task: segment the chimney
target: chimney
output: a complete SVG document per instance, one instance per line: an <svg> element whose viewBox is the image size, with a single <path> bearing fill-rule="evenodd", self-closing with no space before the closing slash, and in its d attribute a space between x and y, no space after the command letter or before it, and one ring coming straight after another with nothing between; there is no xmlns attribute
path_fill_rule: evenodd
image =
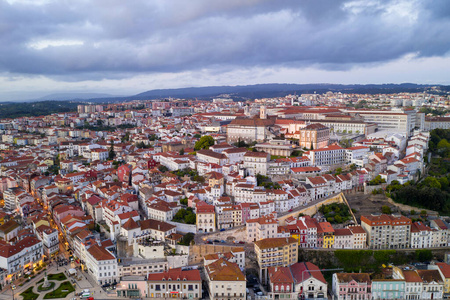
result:
<svg viewBox="0 0 450 300"><path fill-rule="evenodd" d="M160 231L160 224L158 224L158 231Z"/></svg>

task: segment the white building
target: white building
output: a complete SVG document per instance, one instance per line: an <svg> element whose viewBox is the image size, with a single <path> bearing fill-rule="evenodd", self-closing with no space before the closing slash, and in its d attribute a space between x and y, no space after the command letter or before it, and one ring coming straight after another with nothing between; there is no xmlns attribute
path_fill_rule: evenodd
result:
<svg viewBox="0 0 450 300"><path fill-rule="evenodd" d="M116 257L109 251L103 247L102 247L97 244L95 244L87 250L86 261L86 266L89 274L101 285L106 283L110 283L117 282L119 278L118 266Z"/></svg>
<svg viewBox="0 0 450 300"><path fill-rule="evenodd" d="M246 280L244 275L237 264L227 261L222 258L204 267L211 300L223 300L227 299L242 300L246 300Z"/></svg>

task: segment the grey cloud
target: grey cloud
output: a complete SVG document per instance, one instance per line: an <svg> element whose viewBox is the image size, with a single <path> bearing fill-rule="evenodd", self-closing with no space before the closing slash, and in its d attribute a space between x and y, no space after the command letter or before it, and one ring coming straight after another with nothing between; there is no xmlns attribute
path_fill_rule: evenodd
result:
<svg viewBox="0 0 450 300"><path fill-rule="evenodd" d="M12 74L40 74L56 77L60 80L77 80L127 77L137 73L177 72L202 69L221 70L237 67L315 66L325 69L345 69L361 64L386 62L414 52L419 56L447 56L450 49L450 30L449 5L447 0L423 1L349 1L327 0L305 1L234 0L224 1L193 0L123 1L113 0L83 1L57 1L41 6L19 5L0 1L0 71ZM42 40L67 40L82 41L84 45L71 45L33 49L28 44ZM392 7L403 4L413 6L412 15L407 15L402 7L397 11Z"/></svg>

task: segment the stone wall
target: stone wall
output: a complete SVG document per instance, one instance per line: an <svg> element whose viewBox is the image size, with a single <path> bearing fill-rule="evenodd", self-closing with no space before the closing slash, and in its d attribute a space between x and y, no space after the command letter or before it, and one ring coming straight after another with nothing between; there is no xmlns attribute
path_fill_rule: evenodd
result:
<svg viewBox="0 0 450 300"><path fill-rule="evenodd" d="M298 211L292 212L285 215L279 217L278 219L281 226L285 225L285 220L290 217L293 216L294 218L298 218L298 215L301 213L305 215L313 216L317 213L319 208L323 205L327 205L333 203L346 203L344 202L342 193L338 195L331 198L325 199L323 201L319 202L313 206L310 206L305 208Z"/></svg>
<svg viewBox="0 0 450 300"><path fill-rule="evenodd" d="M187 224L175 222L169 221L166 222L177 227L176 230L179 233L192 233L196 234L197 230L196 229L196 225Z"/></svg>
<svg viewBox="0 0 450 300"><path fill-rule="evenodd" d="M366 181L364 184L364 194L367 194L372 193L373 190L381 189L384 190L386 189L387 185L386 183L378 185L367 185Z"/></svg>

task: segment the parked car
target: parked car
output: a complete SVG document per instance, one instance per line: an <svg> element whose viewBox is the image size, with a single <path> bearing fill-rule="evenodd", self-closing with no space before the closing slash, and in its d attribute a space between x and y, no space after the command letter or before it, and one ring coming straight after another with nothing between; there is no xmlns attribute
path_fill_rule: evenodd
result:
<svg viewBox="0 0 450 300"><path fill-rule="evenodd" d="M219 230L222 232L225 231L225 228L223 228Z"/></svg>
<svg viewBox="0 0 450 300"><path fill-rule="evenodd" d="M218 239L214 240L215 243L220 243L220 240L216 240Z"/></svg>
<svg viewBox="0 0 450 300"><path fill-rule="evenodd" d="M226 243L226 241L224 240L219 241L222 243Z"/></svg>

